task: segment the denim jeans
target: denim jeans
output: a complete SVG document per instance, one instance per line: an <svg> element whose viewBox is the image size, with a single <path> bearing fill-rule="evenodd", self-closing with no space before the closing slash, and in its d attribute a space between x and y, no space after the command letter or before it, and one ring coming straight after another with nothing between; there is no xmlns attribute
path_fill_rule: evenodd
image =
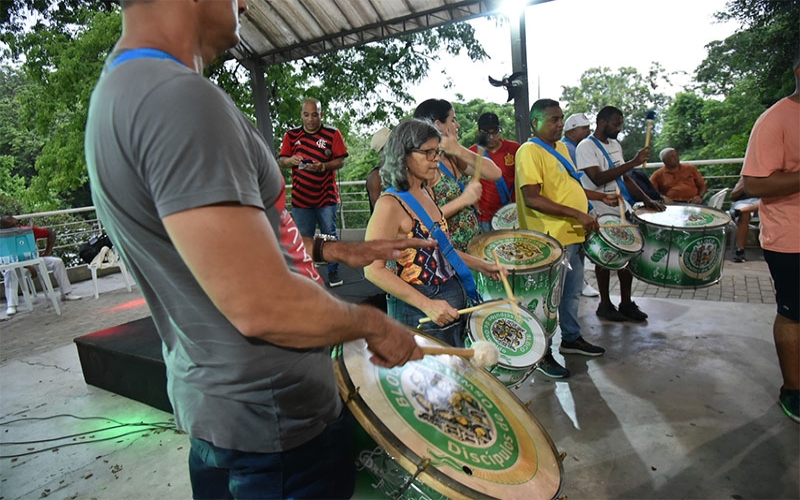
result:
<svg viewBox="0 0 800 500"><path fill-rule="evenodd" d="M481 229L482 233L486 233L492 231L493 229L490 221L479 221L479 225Z"/></svg>
<svg viewBox="0 0 800 500"><path fill-rule="evenodd" d="M580 300L580 293L582 289L584 281L584 252L581 244L573 244L566 246L566 258L572 269L568 271L564 282L559 310L560 325L561 329L562 341L573 342L577 340L581 335L580 326L578 322L578 312Z"/></svg>
<svg viewBox="0 0 800 500"><path fill-rule="evenodd" d="M457 320L443 327L439 326L432 322L428 322L419 327L419 320L427 316L420 310L391 295L387 295L387 314L396 320L412 327L418 327L427 334L455 347L464 347L466 317L462 316ZM438 300L445 300L456 309L466 308L467 300L466 294L460 281L456 275L440 285L412 285L417 291L430 298Z"/></svg>
<svg viewBox="0 0 800 500"><path fill-rule="evenodd" d="M293 207L291 213L294 221L301 235L309 238L314 236L317 226L319 226L320 233L335 236L338 240L337 221L338 204L322 207L309 209ZM338 263L329 263L327 269L329 274L338 270Z"/></svg>
<svg viewBox="0 0 800 500"><path fill-rule="evenodd" d="M192 438L189 459L189 469L194 499L262 499L309 498L321 499L336 498L351 498L354 489L355 473L354 419L348 409L344 408L341 415L329 424L321 434L310 441L290 450L274 453L261 453L243 452L217 447L206 441Z"/></svg>

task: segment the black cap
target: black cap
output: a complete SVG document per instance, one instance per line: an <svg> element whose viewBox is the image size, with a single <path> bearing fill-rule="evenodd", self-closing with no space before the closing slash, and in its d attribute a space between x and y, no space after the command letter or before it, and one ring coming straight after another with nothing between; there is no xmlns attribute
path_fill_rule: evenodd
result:
<svg viewBox="0 0 800 500"><path fill-rule="evenodd" d="M478 120L478 129L486 131L499 129L500 127L498 115L488 112L481 115Z"/></svg>

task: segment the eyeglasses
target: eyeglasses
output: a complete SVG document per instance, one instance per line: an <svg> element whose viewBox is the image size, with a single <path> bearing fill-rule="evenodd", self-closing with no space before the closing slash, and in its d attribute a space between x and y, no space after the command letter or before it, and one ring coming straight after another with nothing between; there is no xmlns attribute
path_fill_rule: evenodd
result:
<svg viewBox="0 0 800 500"><path fill-rule="evenodd" d="M445 151L441 149L415 149L411 151L413 152L425 154L427 161L434 161L445 154Z"/></svg>
<svg viewBox="0 0 800 500"><path fill-rule="evenodd" d="M485 130L479 130L480 132L489 136L499 136L503 129L499 128L494 130L489 131Z"/></svg>

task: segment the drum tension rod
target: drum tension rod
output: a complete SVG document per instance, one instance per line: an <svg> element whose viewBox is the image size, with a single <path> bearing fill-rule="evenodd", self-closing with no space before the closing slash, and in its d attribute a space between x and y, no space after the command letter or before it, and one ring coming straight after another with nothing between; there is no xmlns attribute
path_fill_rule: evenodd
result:
<svg viewBox="0 0 800 500"><path fill-rule="evenodd" d="M359 387L355 387L353 390L348 393L346 399L345 397L344 403L347 404L351 401L356 397L359 396Z"/></svg>
<svg viewBox="0 0 800 500"><path fill-rule="evenodd" d="M396 500L402 498L407 489L415 482L417 477L429 466L431 462L429 458L425 458L418 464L416 464L416 471L399 489L396 495L392 496Z"/></svg>

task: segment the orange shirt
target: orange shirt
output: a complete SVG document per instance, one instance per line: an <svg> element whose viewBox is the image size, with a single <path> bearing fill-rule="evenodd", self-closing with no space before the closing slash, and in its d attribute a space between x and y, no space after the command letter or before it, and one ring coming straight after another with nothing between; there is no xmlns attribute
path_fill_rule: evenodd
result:
<svg viewBox="0 0 800 500"><path fill-rule="evenodd" d="M756 122L750 136L741 175L752 177L768 177L775 172L800 172L800 104L788 98L784 98L763 113ZM800 193L794 193L786 196L762 198L759 205L760 219L760 239L762 248L780 253L800 253Z"/></svg>
<svg viewBox="0 0 800 500"><path fill-rule="evenodd" d="M664 166L652 174L650 181L660 193L674 201L686 202L695 196L705 194L706 190L706 185L702 176L694 166L681 163L676 170L669 170Z"/></svg>

